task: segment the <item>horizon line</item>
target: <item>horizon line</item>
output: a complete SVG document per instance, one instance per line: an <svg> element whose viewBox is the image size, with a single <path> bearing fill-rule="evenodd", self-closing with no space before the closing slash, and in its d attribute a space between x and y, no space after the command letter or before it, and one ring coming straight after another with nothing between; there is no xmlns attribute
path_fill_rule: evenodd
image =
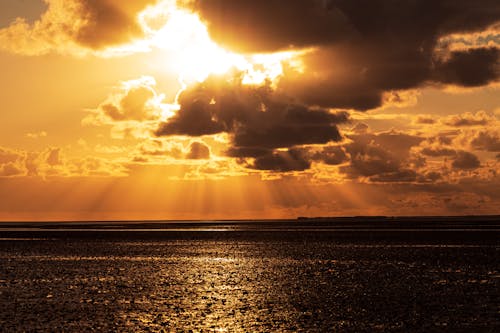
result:
<svg viewBox="0 0 500 333"><path fill-rule="evenodd" d="M71 220L0 220L0 224L13 223L104 223L117 222L132 223L136 222L145 223L167 223L171 222L184 223L198 223L235 222L268 221L287 221L310 220L324 220L361 219L409 219L413 218L420 219L427 219L436 218L440 219L447 218L451 218L455 219L462 218L472 219L477 218L500 218L500 215L492 215L488 214L482 215L468 214L470 215L364 215L342 216L317 216L313 217L303 216L298 216L294 218L249 218L233 219L229 218L219 219L129 219L93 219Z"/></svg>

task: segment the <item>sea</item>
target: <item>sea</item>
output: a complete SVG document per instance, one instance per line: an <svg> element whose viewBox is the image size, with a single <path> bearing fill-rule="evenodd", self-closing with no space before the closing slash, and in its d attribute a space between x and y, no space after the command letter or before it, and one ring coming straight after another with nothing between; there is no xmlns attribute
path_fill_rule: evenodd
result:
<svg viewBox="0 0 500 333"><path fill-rule="evenodd" d="M464 217L382 217L304 218L286 220L154 221L5 222L0 224L0 332L312 332L500 332L500 216L468 216Z"/></svg>

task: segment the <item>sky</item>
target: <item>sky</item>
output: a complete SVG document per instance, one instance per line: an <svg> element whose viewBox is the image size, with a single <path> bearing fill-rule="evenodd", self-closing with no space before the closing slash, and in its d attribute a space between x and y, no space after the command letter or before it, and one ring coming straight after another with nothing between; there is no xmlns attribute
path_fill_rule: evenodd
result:
<svg viewBox="0 0 500 333"><path fill-rule="evenodd" d="M419 215L463 215L500 214L500 5L497 0L436 0L406 1L384 0L153 0L0 0L0 220L85 220L294 218L300 216Z"/></svg>

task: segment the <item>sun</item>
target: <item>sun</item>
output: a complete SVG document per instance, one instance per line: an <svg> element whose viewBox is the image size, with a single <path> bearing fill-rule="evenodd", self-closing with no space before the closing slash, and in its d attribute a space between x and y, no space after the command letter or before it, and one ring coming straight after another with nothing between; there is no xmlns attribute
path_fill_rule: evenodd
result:
<svg viewBox="0 0 500 333"><path fill-rule="evenodd" d="M153 47L164 50L169 53L169 67L175 70L184 84L204 81L211 74L223 74L235 69L244 73L243 84L261 84L268 80L273 83L283 72L283 62L288 61L297 66L296 56L303 51L280 52L269 54L258 54L244 55L231 52L221 47L211 40L207 27L196 14L176 7L171 1L165 1L158 5L149 7L139 15L139 20L148 37L148 41Z"/></svg>

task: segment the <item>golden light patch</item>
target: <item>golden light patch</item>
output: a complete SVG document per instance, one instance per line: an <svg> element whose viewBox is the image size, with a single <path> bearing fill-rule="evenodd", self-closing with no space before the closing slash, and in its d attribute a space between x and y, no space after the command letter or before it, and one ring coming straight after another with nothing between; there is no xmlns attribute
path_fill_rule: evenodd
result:
<svg viewBox="0 0 500 333"><path fill-rule="evenodd" d="M262 84L268 80L274 82L283 72L283 61L289 61L294 67L300 67L300 63L294 58L301 52L281 52L269 54L243 55L234 53L224 49L211 40L206 26L196 14L178 8L170 1L163 1L157 5L149 7L139 15L139 21L148 36L147 42L152 47L164 50L169 56L165 64L170 69L179 74L181 82L186 84L203 81L211 74L224 74L234 69L244 73L243 84ZM137 44L138 50L143 46Z"/></svg>

